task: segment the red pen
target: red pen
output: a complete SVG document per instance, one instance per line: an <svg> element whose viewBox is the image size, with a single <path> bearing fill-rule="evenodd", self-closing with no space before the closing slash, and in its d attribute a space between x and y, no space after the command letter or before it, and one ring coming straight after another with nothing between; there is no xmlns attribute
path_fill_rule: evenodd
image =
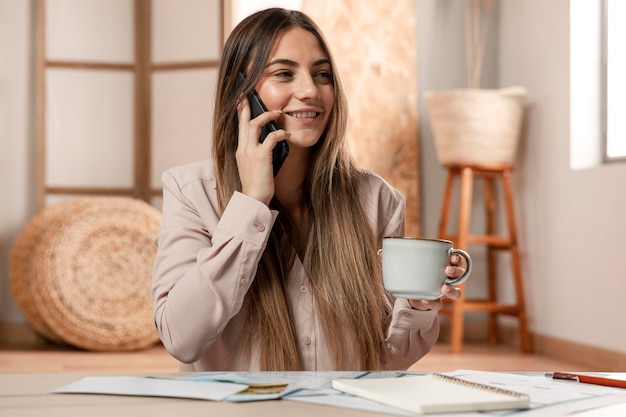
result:
<svg viewBox="0 0 626 417"><path fill-rule="evenodd" d="M626 388L626 380L622 379L615 379L608 376L594 376L582 374L578 374L561 372L553 372L555 373L545 375L553 379L575 381L575 382L606 386L622 388Z"/></svg>

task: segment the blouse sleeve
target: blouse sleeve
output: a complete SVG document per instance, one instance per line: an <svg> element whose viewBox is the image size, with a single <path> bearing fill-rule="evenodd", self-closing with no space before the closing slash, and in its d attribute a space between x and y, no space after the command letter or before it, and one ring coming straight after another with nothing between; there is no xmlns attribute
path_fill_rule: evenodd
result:
<svg viewBox="0 0 626 417"><path fill-rule="evenodd" d="M387 330L386 346L388 356L384 365L385 369L407 369L431 350L439 335L439 324L437 311L422 311L413 309L406 298L395 299L389 326ZM396 190L390 187L391 194L382 192L379 194L378 211L379 220L378 235L379 247L382 247L382 238L387 237L401 237L405 235L405 198Z"/></svg>
<svg viewBox="0 0 626 417"><path fill-rule="evenodd" d="M254 278L259 260L267 244L270 232L277 214L259 201L237 192L233 195L220 218L215 208L214 186L209 188L201 181L191 184L180 184L174 174L167 172L163 176L163 191L162 228L155 241L158 248L153 272L152 295L156 328L164 345L170 354L183 363L191 363L201 358L220 335L228 323L240 310L245 296Z"/></svg>

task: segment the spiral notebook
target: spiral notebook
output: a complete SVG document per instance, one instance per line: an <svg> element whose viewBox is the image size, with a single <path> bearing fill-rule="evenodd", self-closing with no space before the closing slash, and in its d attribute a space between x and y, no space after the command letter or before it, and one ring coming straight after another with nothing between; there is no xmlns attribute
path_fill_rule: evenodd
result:
<svg viewBox="0 0 626 417"><path fill-rule="evenodd" d="M423 414L429 413L506 410L515 409L528 409L531 401L527 395L492 386L466 381L462 379L441 374L430 374L421 376L407 376L396 378L338 379L332 381L332 387L337 390L410 412Z"/></svg>

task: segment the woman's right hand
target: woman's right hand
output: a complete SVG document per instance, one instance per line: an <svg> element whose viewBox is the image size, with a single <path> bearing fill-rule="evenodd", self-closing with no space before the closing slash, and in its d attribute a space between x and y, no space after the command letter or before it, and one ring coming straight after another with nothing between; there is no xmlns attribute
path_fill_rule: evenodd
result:
<svg viewBox="0 0 626 417"><path fill-rule="evenodd" d="M251 112L247 97L243 97L238 104L237 110L239 123L238 139L238 146L236 152L236 157L243 193L268 205L274 194L274 181L272 161L272 151L277 142L290 138L290 133L280 129L269 134L262 144L258 141L263 126L272 120L277 120L281 114L280 110L266 112L251 120Z"/></svg>

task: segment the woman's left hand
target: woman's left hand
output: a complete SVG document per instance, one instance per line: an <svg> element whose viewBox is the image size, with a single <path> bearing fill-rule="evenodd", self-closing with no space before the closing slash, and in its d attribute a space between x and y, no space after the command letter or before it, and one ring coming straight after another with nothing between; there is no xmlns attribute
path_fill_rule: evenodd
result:
<svg viewBox="0 0 626 417"><path fill-rule="evenodd" d="M418 310L432 310L439 311L443 306L442 299L447 298L452 300L456 300L460 298L461 292L459 288L451 286L447 284L443 284L441 288L442 296L435 300L421 300L409 299L408 301L412 308ZM452 279L457 278L463 274L464 269L458 266L462 263L462 259L459 255L453 254L450 258L450 265L445 267L445 275Z"/></svg>

